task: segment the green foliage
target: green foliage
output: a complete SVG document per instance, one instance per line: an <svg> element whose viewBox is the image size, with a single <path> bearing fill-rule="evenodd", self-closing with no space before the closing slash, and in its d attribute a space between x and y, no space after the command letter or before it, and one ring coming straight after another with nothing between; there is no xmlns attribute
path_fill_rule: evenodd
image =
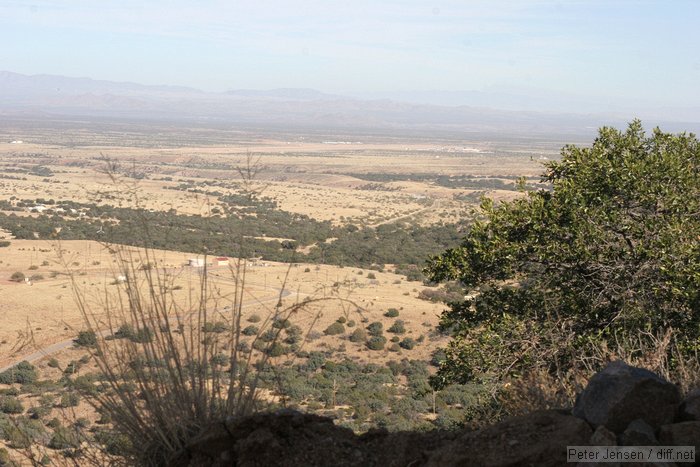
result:
<svg viewBox="0 0 700 467"><path fill-rule="evenodd" d="M241 333L246 336L253 336L258 334L259 330L258 326L253 325L249 325L242 330Z"/></svg>
<svg viewBox="0 0 700 467"><path fill-rule="evenodd" d="M388 332L396 334L403 334L406 332L405 325L403 320L398 319L387 329L387 333Z"/></svg>
<svg viewBox="0 0 700 467"><path fill-rule="evenodd" d="M700 348L700 187L700 146L694 135L663 133L657 129L647 137L639 121L633 121L625 132L603 127L591 147L565 146L560 161L548 162L542 181L551 184L552 190L530 191L515 201L497 204L485 199L482 206L484 220L475 222L461 245L431 259L426 271L432 281L458 281L467 287L467 299L452 305L442 316L441 328L454 334L433 384L438 388L452 381L500 381L537 366L565 370L604 344L612 347L628 338L643 339L673 329L678 347L666 349L689 355Z"/></svg>
<svg viewBox="0 0 700 467"><path fill-rule="evenodd" d="M66 392L62 394L59 406L63 408L76 407L80 401L80 397L78 393L74 392Z"/></svg>
<svg viewBox="0 0 700 467"><path fill-rule="evenodd" d="M288 319L277 318L272 321L272 327L276 329L286 329L292 326L292 322Z"/></svg>
<svg viewBox="0 0 700 467"><path fill-rule="evenodd" d="M399 310L395 308L389 308L384 314L385 317L394 318L399 316Z"/></svg>
<svg viewBox="0 0 700 467"><path fill-rule="evenodd" d="M407 350L412 350L417 345L415 340L409 337L405 337L399 344L400 347Z"/></svg>
<svg viewBox="0 0 700 467"><path fill-rule="evenodd" d="M225 332L229 330L229 326L224 322L219 321L215 322L208 321L202 325L202 331L206 333L221 333Z"/></svg>
<svg viewBox="0 0 700 467"><path fill-rule="evenodd" d="M36 369L33 365L25 361L24 361L1 373L0 374L0 384L26 384L35 382L37 380L38 376Z"/></svg>
<svg viewBox="0 0 700 467"><path fill-rule="evenodd" d="M79 347L94 347L97 343L97 338L95 332L91 330L86 331L80 331L77 336L74 340L74 344Z"/></svg>
<svg viewBox="0 0 700 467"><path fill-rule="evenodd" d="M367 326L367 330L370 335L376 337L382 336L383 332L383 324L380 322L372 322Z"/></svg>
<svg viewBox="0 0 700 467"><path fill-rule="evenodd" d="M369 349L372 350L383 350L386 343L386 338L382 336L373 336L368 339L368 340L366 344Z"/></svg>
<svg viewBox="0 0 700 467"><path fill-rule="evenodd" d="M76 430L71 429L63 426L59 426L54 431L54 433L48 444L48 448L59 450L73 448L78 448L80 445L80 438Z"/></svg>
<svg viewBox="0 0 700 467"><path fill-rule="evenodd" d="M20 400L14 397L10 396L5 396L0 399L0 411L7 414L19 414L24 412L24 407Z"/></svg>
<svg viewBox="0 0 700 467"><path fill-rule="evenodd" d="M10 276L10 280L14 282L23 282L25 279L25 274L20 271L16 271Z"/></svg>
<svg viewBox="0 0 700 467"><path fill-rule="evenodd" d="M327 327L323 332L327 335L336 335L343 334L345 331L345 327L343 324L336 321Z"/></svg>
<svg viewBox="0 0 700 467"><path fill-rule="evenodd" d="M351 334L349 337L350 342L358 343L365 342L367 338L367 333L364 329L360 328L356 328Z"/></svg>

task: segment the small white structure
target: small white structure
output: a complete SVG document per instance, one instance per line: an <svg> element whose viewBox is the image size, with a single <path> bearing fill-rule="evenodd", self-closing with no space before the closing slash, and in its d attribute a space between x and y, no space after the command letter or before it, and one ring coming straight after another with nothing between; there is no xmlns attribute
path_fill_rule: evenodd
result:
<svg viewBox="0 0 700 467"><path fill-rule="evenodd" d="M227 257L217 257L215 260L215 264L218 266L228 266L229 264L229 258Z"/></svg>
<svg viewBox="0 0 700 467"><path fill-rule="evenodd" d="M116 281L120 283L122 283L126 282L127 278L126 275L119 275L116 277Z"/></svg>
<svg viewBox="0 0 700 467"><path fill-rule="evenodd" d="M198 258L190 258L188 261L188 265L192 267L204 267L205 264L204 259Z"/></svg>

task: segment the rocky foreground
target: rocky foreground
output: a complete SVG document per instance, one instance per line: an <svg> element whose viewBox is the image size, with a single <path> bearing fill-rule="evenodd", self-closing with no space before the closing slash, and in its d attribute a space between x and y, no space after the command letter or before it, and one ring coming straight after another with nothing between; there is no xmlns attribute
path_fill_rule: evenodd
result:
<svg viewBox="0 0 700 467"><path fill-rule="evenodd" d="M579 396L573 409L539 411L475 431L387 432L379 429L359 436L348 429L337 426L329 418L287 410L271 413L264 413L241 419L232 419L210 427L193 440L170 464L177 466L436 466L550 466L567 465L567 446L693 446L700 455L700 389L683 396L675 385L649 371L629 366L621 362L614 362L591 378L587 387ZM677 465L672 463L647 464L642 465ZM617 464L607 463L599 465L613 466Z"/></svg>

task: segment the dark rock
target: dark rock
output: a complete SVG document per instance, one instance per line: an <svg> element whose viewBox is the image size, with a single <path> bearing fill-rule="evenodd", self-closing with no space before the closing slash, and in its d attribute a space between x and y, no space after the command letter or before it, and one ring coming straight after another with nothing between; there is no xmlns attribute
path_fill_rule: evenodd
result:
<svg viewBox="0 0 700 467"><path fill-rule="evenodd" d="M681 404L679 411L679 421L700 421L700 389L695 389L689 393Z"/></svg>
<svg viewBox="0 0 700 467"><path fill-rule="evenodd" d="M633 420L620 436L620 446L654 446L659 445L655 435L654 430L648 423L641 419Z"/></svg>
<svg viewBox="0 0 700 467"><path fill-rule="evenodd" d="M695 446L696 452L696 459L698 459L698 453L700 453L700 421L688 421L674 424L665 425L660 428L658 435L660 445L665 446Z"/></svg>
<svg viewBox="0 0 700 467"><path fill-rule="evenodd" d="M595 446L617 446L617 436L613 432L609 430L604 426L600 424L596 429L590 439L590 445Z"/></svg>
<svg viewBox="0 0 700 467"><path fill-rule="evenodd" d="M526 466L530 465L545 466L553 466L566 465L566 447L570 445L587 445L593 430L581 419L555 411L542 411L504 421L496 425L476 431L464 433L453 442L434 452L425 465L437 467L448 466Z"/></svg>
<svg viewBox="0 0 700 467"><path fill-rule="evenodd" d="M620 361L611 363L602 371L593 376L584 390L578 397L573 411L574 415L587 421L595 427L602 425L619 434L635 419L640 418L654 428L670 423L674 420L677 408L680 402L680 394L678 388L657 375L647 370L630 366Z"/></svg>

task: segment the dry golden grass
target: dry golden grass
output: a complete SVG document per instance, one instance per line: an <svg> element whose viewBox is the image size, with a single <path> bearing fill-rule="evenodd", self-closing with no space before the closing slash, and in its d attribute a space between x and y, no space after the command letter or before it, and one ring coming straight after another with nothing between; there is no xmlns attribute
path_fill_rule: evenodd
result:
<svg viewBox="0 0 700 467"><path fill-rule="evenodd" d="M116 287L111 285L120 274L116 269L116 260L104 245L91 241L64 241L59 244L45 241L12 240L11 245L2 249L2 262L0 266L0 281L4 297L0 305L3 324L0 334L0 367L44 347L73 338L84 324L72 295L70 281L62 264L58 262L57 250L61 250L70 270L75 273L78 285L87 296L97 300ZM443 305L417 299L418 292L425 287L419 282L408 282L398 275L373 271L377 279L366 279L370 271L355 268L298 264L289 270L286 288L292 294L282 299L287 305L308 296L316 296L338 284L341 292L362 307L361 314L347 315L362 327L361 319L384 322L386 330L394 320L382 315L390 307L400 309L400 318L405 321L409 337L417 338L435 328ZM244 314L269 314L271 302L275 301L287 273L288 265L274 262L257 262L248 267ZM188 259L197 255L170 251L155 251L159 268L165 268L174 278L174 284L182 289L173 290L174 297L187 301L190 289L196 286L197 269L185 265ZM370 352L362 346L346 345L348 357L361 360L386 361L397 357L387 352ZM224 298L233 290L228 267L220 266L211 268L211 276ZM315 328L320 332L348 310L328 301ZM410 352L411 358L427 359L441 340L427 341ZM8 280L14 271L22 271L27 277L40 273L45 278L27 283L18 283ZM341 343L338 339L324 336L314 342L314 346L337 349ZM304 329L311 324L311 318L302 314L293 321Z"/></svg>
<svg viewBox="0 0 700 467"><path fill-rule="evenodd" d="M536 179L541 170L541 161L520 152L501 153L490 144L482 143L468 146L412 143L333 145L328 144L263 140L251 145L174 148L154 148L99 146L66 147L35 144L0 144L0 172L21 165L43 165L52 169L56 175L50 178L34 175L22 175L26 180L0 179L0 200L15 196L21 199L45 198L114 204L109 176L99 173L106 158L117 161L124 167L149 175L138 183L144 195L143 208L158 210L174 209L185 214L206 214L215 200L205 195L167 189L179 185L181 180L194 180L197 184L209 180L233 184L240 178L235 167L244 165L248 154L256 154L265 168L259 181L267 187L263 194L275 199L282 209L337 223L347 222L373 224L422 212L427 204L434 202L429 216L420 216L421 224L456 219L469 203L454 201L454 197L470 193L474 190L452 189L421 182L388 182L382 184L387 190L362 190L369 182L350 176L354 173L381 173L490 176L526 176ZM489 195L501 199L513 198L515 192L492 190ZM217 186L204 189L230 192L230 188ZM172 176L172 181L161 180Z"/></svg>

